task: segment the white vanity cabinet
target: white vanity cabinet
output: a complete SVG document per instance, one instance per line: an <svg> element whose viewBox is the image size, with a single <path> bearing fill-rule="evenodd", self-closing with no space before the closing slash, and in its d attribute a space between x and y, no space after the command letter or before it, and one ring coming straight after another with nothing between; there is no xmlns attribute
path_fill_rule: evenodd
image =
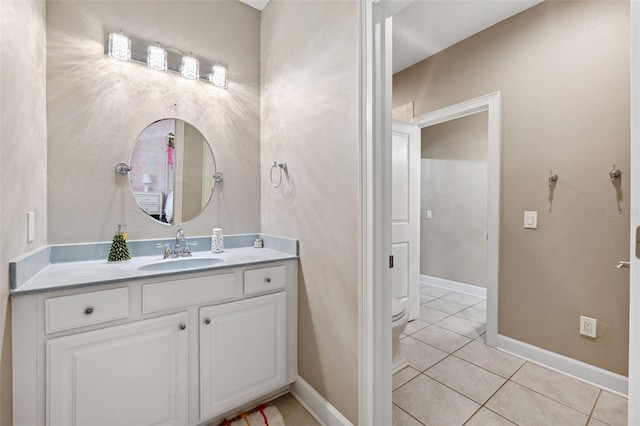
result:
<svg viewBox="0 0 640 426"><path fill-rule="evenodd" d="M269 391L287 384L286 356L286 293L280 292L263 296L215 306L204 307L200 309L200 401L201 417L204 419L242 404L244 400L255 398Z"/></svg>
<svg viewBox="0 0 640 426"><path fill-rule="evenodd" d="M47 408L46 425L180 425L188 423L188 337L186 324L188 317L186 312L46 340L46 402Z"/></svg>
<svg viewBox="0 0 640 426"><path fill-rule="evenodd" d="M93 425L160 425L193 426L217 422L224 416L232 416L286 390L297 377L297 258L279 261L137 279L112 284L12 295L14 426Z"/></svg>

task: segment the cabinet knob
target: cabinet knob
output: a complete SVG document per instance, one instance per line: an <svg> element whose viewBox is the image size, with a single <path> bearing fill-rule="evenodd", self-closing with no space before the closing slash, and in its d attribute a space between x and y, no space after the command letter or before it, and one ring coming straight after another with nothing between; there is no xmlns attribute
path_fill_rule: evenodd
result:
<svg viewBox="0 0 640 426"><path fill-rule="evenodd" d="M207 325L209 325L211 322L212 321L208 318L204 320L204 323Z"/></svg>
<svg viewBox="0 0 640 426"><path fill-rule="evenodd" d="M181 329L179 330L184 330L186 329L186 325L185 323L181 323L179 327Z"/></svg>
<svg viewBox="0 0 640 426"><path fill-rule="evenodd" d="M265 282L267 283L271 283L271 278L267 277L266 279L265 277Z"/></svg>
<svg viewBox="0 0 640 426"><path fill-rule="evenodd" d="M92 314L94 310L94 308L90 306L88 307L84 310L84 312L87 316L88 315Z"/></svg>

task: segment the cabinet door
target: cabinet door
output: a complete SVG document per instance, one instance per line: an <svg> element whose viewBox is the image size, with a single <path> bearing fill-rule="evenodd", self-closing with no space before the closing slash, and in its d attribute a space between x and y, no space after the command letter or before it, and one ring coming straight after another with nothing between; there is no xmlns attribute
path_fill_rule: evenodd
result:
<svg viewBox="0 0 640 426"><path fill-rule="evenodd" d="M286 292L272 294L216 306L200 308L200 329L201 419L205 419L222 413L287 384L286 383Z"/></svg>
<svg viewBox="0 0 640 426"><path fill-rule="evenodd" d="M188 421L187 407L188 389L188 334L186 328L187 312L122 325L48 340L46 344L46 385L47 425L122 426L129 425L185 425Z"/></svg>

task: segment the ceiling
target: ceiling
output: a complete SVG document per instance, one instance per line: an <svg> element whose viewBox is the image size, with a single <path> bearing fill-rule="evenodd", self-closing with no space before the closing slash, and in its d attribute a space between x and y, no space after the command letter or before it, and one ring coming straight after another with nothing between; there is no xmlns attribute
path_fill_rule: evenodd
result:
<svg viewBox="0 0 640 426"><path fill-rule="evenodd" d="M402 9L393 15L393 70L394 74L469 37L541 2L543 0L414 0L412 1L400 1Z"/></svg>
<svg viewBox="0 0 640 426"><path fill-rule="evenodd" d="M543 0L387 0L381 5L393 14L393 70L394 74L475 34L525 10L541 2ZM270 0L238 0L262 11Z"/></svg>

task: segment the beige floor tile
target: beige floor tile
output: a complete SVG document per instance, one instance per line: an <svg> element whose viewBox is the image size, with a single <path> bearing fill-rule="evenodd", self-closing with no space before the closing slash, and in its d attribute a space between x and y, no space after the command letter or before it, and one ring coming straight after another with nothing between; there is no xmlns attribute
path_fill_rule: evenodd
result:
<svg viewBox="0 0 640 426"><path fill-rule="evenodd" d="M428 308L433 309L450 314L456 313L466 308L467 306L447 301L443 299L436 299L425 303L422 305Z"/></svg>
<svg viewBox="0 0 640 426"><path fill-rule="evenodd" d="M483 325L466 319L453 316L450 316L436 323L439 326L471 338L475 338L478 337L485 332L485 326Z"/></svg>
<svg viewBox="0 0 640 426"><path fill-rule="evenodd" d="M436 298L420 293L420 302L418 303L422 304L433 300Z"/></svg>
<svg viewBox="0 0 640 426"><path fill-rule="evenodd" d="M439 311L431 309L425 306L420 306L419 311L419 319L428 323L433 324L438 322L444 319L449 316L449 314Z"/></svg>
<svg viewBox="0 0 640 426"><path fill-rule="evenodd" d="M392 389L394 390L398 388L407 382L415 377L420 374L420 372L409 366L396 373L392 376Z"/></svg>
<svg viewBox="0 0 640 426"><path fill-rule="evenodd" d="M433 325L416 332L411 336L414 338L429 344L449 353L452 353L471 341L471 339L440 327Z"/></svg>
<svg viewBox="0 0 640 426"><path fill-rule="evenodd" d="M422 426L422 423L419 422L397 406L392 404L392 426Z"/></svg>
<svg viewBox="0 0 640 426"><path fill-rule="evenodd" d="M520 368L526 361L493 349L478 341L473 341L454 353L455 356L479 366L503 377L508 378Z"/></svg>
<svg viewBox="0 0 640 426"><path fill-rule="evenodd" d="M420 293L430 296L434 298L438 298L446 295L451 293L451 291L438 287L427 285L421 288L420 289Z"/></svg>
<svg viewBox="0 0 640 426"><path fill-rule="evenodd" d="M483 333L478 337L474 339L484 344L486 344L486 333Z"/></svg>
<svg viewBox="0 0 640 426"><path fill-rule="evenodd" d="M486 407L500 415L517 424L522 426L559 425L565 426L578 425L585 425L587 421L588 416L517 384L512 382L508 382L487 402Z"/></svg>
<svg viewBox="0 0 640 426"><path fill-rule="evenodd" d="M427 425L461 425L474 414L480 406L476 403L430 378L423 375L420 375L394 392L392 398L394 403L409 413L418 420Z"/></svg>
<svg viewBox="0 0 640 426"><path fill-rule="evenodd" d="M430 324L419 319L414 319L416 320L409 321L406 326L404 332L404 334L408 335L412 334L421 329L430 325Z"/></svg>
<svg viewBox="0 0 640 426"><path fill-rule="evenodd" d="M465 361L455 357L448 357L427 370L425 374L453 389L467 397L481 404L485 403L508 379L499 376Z"/></svg>
<svg viewBox="0 0 640 426"><path fill-rule="evenodd" d="M599 389L594 386L590 385L568 376L542 367L532 363L527 362L523 367L518 370L511 380L588 415L591 411L598 395Z"/></svg>
<svg viewBox="0 0 640 426"><path fill-rule="evenodd" d="M468 306L476 304L481 302L486 299L482 297L456 292L454 292L442 297L443 300L446 300L451 302Z"/></svg>
<svg viewBox="0 0 640 426"><path fill-rule="evenodd" d="M448 355L447 353L413 338L410 336L401 340L400 343L399 350L402 356L404 356L412 367L419 371L423 371L430 367Z"/></svg>
<svg viewBox="0 0 640 426"><path fill-rule="evenodd" d="M456 313L455 316L461 317L482 324L486 324L486 312L472 307L463 310Z"/></svg>
<svg viewBox="0 0 640 426"><path fill-rule="evenodd" d="M486 311L486 299L485 301L478 303L472 306L473 308Z"/></svg>
<svg viewBox="0 0 640 426"><path fill-rule="evenodd" d="M483 407L464 425L467 426L512 426L513 423L491 411Z"/></svg>
<svg viewBox="0 0 640 426"><path fill-rule="evenodd" d="M628 401L626 398L618 396L606 391L602 391L599 397L592 415L592 417L596 419L611 425L611 426L626 425L628 416Z"/></svg>
<svg viewBox="0 0 640 426"><path fill-rule="evenodd" d="M594 418L591 418L588 423L588 426L611 426L606 423L600 421Z"/></svg>
<svg viewBox="0 0 640 426"><path fill-rule="evenodd" d="M268 403L267 405L275 405L282 415L284 420L287 425L314 426L318 426L320 425L293 396L289 393L288 393Z"/></svg>

